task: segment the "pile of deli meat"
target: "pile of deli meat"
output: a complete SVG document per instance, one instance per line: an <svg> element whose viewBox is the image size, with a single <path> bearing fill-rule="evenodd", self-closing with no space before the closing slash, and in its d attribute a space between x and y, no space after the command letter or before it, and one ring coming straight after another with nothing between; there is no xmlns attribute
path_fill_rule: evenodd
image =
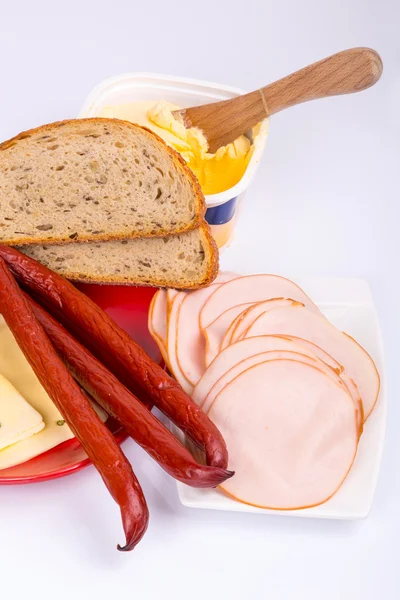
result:
<svg viewBox="0 0 400 600"><path fill-rule="evenodd" d="M207 288L188 293L171 289L158 291L154 297L149 315L149 330L159 346L168 367L176 379L217 426L225 438L229 454L229 466L236 474L219 486L230 496L241 502L269 509L299 509L323 504L338 490L348 474L354 461L364 422L374 409L379 394L380 378L372 358L353 338L333 326L304 292L293 281L274 275L257 275L243 276L221 272L215 282Z"/></svg>

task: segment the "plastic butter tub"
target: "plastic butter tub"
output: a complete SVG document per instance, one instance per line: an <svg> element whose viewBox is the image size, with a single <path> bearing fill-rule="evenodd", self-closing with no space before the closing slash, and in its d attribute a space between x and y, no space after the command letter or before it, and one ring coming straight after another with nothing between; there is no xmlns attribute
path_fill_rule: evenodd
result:
<svg viewBox="0 0 400 600"><path fill-rule="evenodd" d="M190 79L146 73L130 73L107 79L93 89L87 98L79 114L79 118L99 116L101 109L105 106L148 101L166 100L184 108L232 98L246 92L236 88ZM211 227L213 235L220 249L224 248L232 239L240 205L259 165L266 141L268 121L261 122L259 131L254 139L254 150L246 170L240 181L228 190L215 194L205 196L207 207L206 218ZM251 133L247 136L251 139Z"/></svg>

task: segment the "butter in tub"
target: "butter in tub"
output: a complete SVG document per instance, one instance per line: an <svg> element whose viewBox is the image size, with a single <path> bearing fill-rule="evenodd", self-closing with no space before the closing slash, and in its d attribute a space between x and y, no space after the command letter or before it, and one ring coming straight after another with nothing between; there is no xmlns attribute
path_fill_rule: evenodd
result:
<svg viewBox="0 0 400 600"><path fill-rule="evenodd" d="M208 153L208 146L207 141L201 130L194 128L186 129L183 124L174 118L172 111L182 108L167 101L146 101L112 106L108 105L102 108L98 116L103 117L124 119L145 126L157 134L170 146L180 153L197 178L205 195L213 195L230 189L240 181L246 170L254 148L249 139L243 135L229 145L219 148L215 154Z"/></svg>

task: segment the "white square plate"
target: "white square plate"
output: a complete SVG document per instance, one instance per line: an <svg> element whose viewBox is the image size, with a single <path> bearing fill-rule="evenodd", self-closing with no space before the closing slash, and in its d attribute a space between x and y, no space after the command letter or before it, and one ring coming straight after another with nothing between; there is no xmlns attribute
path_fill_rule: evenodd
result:
<svg viewBox="0 0 400 600"><path fill-rule="evenodd" d="M283 511L264 509L246 505L226 496L218 489L196 489L177 482L179 499L183 505L193 508L197 508L302 517L342 519L361 519L367 516L371 507L378 477L385 435L387 400L386 396L384 370L384 357L381 333L377 315L369 287L365 281L357 279L296 279L296 281L320 308L327 317L335 326L353 336L370 354L375 361L381 377L381 391L376 407L366 423L359 444L357 456L348 477L335 495L325 503L319 506L295 511Z"/></svg>

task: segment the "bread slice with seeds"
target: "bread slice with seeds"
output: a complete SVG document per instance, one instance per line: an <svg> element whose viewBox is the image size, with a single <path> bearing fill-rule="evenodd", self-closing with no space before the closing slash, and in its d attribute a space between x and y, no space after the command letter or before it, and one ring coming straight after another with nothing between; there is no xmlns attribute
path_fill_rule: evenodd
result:
<svg viewBox="0 0 400 600"><path fill-rule="evenodd" d="M13 245L20 244L66 243L76 241L123 239L177 234L199 227L205 212L205 202L197 180L178 153L171 149L156 135L146 129L128 122L115 119L94 118L69 120L47 125L25 132L0 145L0 243Z"/></svg>
<svg viewBox="0 0 400 600"><path fill-rule="evenodd" d="M69 279L83 282L115 284L146 285L184 289L198 288L211 284L218 271L218 250L206 224L187 233L161 238L146 238L101 242L85 242L69 244L41 246L37 245L22 246L17 249Z"/></svg>

